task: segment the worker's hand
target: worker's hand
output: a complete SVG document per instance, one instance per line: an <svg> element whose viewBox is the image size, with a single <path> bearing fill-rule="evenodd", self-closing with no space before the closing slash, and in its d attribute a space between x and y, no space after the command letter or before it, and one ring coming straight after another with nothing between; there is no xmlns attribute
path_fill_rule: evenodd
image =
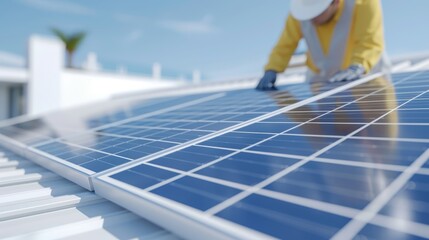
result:
<svg viewBox="0 0 429 240"><path fill-rule="evenodd" d="M266 91L269 90L277 90L276 86L275 88L275 83L277 75L277 72L271 70L267 70L264 75L260 80L256 88L258 90Z"/></svg>
<svg viewBox="0 0 429 240"><path fill-rule="evenodd" d="M347 81L351 81L356 80L362 77L365 73L365 69L362 65L358 64L353 64L355 65L352 65L348 68L344 70L340 71L333 76L329 81L331 83Z"/></svg>

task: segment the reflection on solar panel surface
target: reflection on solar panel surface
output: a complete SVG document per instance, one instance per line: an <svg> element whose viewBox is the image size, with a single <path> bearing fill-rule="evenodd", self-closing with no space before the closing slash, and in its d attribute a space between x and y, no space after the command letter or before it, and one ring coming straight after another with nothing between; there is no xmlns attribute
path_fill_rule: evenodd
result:
<svg viewBox="0 0 429 240"><path fill-rule="evenodd" d="M110 124L81 132L77 134L67 134L66 136L37 144L33 144L32 148L95 173L103 171L171 148L195 139L200 138L260 116L312 96L307 85L295 85L283 91L270 94L262 94L253 90L238 90L229 92L204 95L207 100L150 115L139 118L135 113L128 118L122 118L116 123ZM329 90L328 86L319 91ZM280 100L284 102L277 102L272 99ZM106 121L102 123L111 123Z"/></svg>
<svg viewBox="0 0 429 240"><path fill-rule="evenodd" d="M47 160L58 161L80 171L85 170L97 193L184 237L199 238L206 236L250 239L271 238L304 239L325 238L344 239L370 239L385 236L414 239L429 238L429 123L429 71L394 74L391 82L382 76L368 81L322 85L297 84L283 87L277 92L260 92L250 89L150 100L132 105L137 111L127 112L123 105L92 118L81 117L79 121L85 121L84 129L45 134L43 138L18 138L19 142L26 144L29 151L46 156ZM0 133L10 137L20 134L12 131L24 131L22 125L0 127ZM28 127L27 132L31 134L33 129Z"/></svg>
<svg viewBox="0 0 429 240"><path fill-rule="evenodd" d="M294 109L255 121L217 136L207 138L179 150L149 158L95 179L95 191L102 195L108 190L115 191L156 210L160 207L169 210L171 214L192 221L182 226L189 229L198 228L205 229L208 224L213 229L222 231L227 236L250 238L268 237L298 239L330 238L343 239L356 238L369 239L384 236L415 238L428 238L429 224L429 169L429 94L429 72L394 75L393 84L380 78L307 104ZM114 197L110 198L172 230L172 223L162 223L152 214L137 210L138 205L125 203ZM399 220L408 227L396 228ZM283 102L272 95L274 102Z"/></svg>

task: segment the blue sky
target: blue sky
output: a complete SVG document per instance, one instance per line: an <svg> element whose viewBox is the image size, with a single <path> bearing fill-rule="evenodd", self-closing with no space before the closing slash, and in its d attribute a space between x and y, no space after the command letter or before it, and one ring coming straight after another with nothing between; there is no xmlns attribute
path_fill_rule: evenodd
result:
<svg viewBox="0 0 429 240"><path fill-rule="evenodd" d="M75 59L77 63L81 62L90 51L96 52L103 67L111 70L121 65L126 66L130 72L149 72L153 62L160 62L168 75L183 75L188 77L193 69L200 69L205 79L219 79L253 74L261 72L270 51L282 30L289 7L289 0L179 0L144 0L105 0L101 1L89 0L9 0L0 2L0 42L0 61L20 63L25 55L27 39L32 34L51 35L49 29L54 26L70 33L83 30L89 34L78 51ZM425 0L404 1L400 0L382 0L384 11L387 48L390 57L411 53L429 52L429 31L418 26L425 26L429 21L429 1Z"/></svg>

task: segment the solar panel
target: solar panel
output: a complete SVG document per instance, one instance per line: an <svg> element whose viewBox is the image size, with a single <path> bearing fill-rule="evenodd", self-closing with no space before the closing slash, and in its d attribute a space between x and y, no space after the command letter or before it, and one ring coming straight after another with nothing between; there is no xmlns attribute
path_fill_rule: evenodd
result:
<svg viewBox="0 0 429 240"><path fill-rule="evenodd" d="M106 139L115 137L98 134L98 130L105 129L138 119L146 118L187 107L222 97L223 93L207 93L165 98L145 99L121 99L109 101L109 104L99 103L67 110L49 113L41 116L23 120L0 127L0 137L8 147L23 155L71 180L88 189L92 189L89 176L95 173L130 161L130 159L89 148L89 140L93 140L95 145L99 147L108 140L113 140L117 142L127 143L131 140L126 138ZM82 136L87 136L85 145L71 144L68 140L82 139ZM147 146L148 151L155 152L161 150L158 142ZM169 147L164 144L164 148Z"/></svg>
<svg viewBox="0 0 429 240"><path fill-rule="evenodd" d="M109 199L184 237L197 239L213 237L253 239L270 238L310 239L319 238L350 239L355 237L365 239L387 236L418 238L429 238L429 215L426 210L429 206L429 137L428 130L429 72L404 73L393 76L393 85L383 78L379 78L325 95L311 101L301 101L292 108L286 108L240 123L229 129L181 145L173 150L142 158L118 169L113 169L93 178L96 193ZM282 104L285 99L278 99L276 95L268 95L276 104ZM296 101L291 97L286 100L289 104Z"/></svg>
<svg viewBox="0 0 429 240"><path fill-rule="evenodd" d="M106 170L124 165L144 157L171 150L187 142L223 131L231 127L291 105L295 104L316 94L331 90L334 86L312 85L318 88L318 93L311 92L308 85L297 85L285 86L282 91L263 94L250 89L148 100L143 101L133 100L112 101L103 109L94 110L101 105L87 106L71 110L53 113L37 118L24 121L0 128L0 133L8 137L8 142L20 146L26 156L76 182L86 188L92 189L90 176L101 173ZM273 97L279 102L273 101Z"/></svg>

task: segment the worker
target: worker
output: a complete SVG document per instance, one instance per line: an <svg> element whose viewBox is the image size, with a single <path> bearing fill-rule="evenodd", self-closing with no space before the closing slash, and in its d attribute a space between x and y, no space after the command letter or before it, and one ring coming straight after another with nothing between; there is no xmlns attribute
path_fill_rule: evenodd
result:
<svg viewBox="0 0 429 240"><path fill-rule="evenodd" d="M308 49L306 63L309 69L307 76L308 82L338 82L356 80L366 74L388 70L389 65L384 55L384 41L381 5L380 0L291 0L290 13L286 22L285 28L271 54L265 68L265 73L255 89L262 90L277 90L275 85L277 74L285 70L301 39L304 38Z"/></svg>

